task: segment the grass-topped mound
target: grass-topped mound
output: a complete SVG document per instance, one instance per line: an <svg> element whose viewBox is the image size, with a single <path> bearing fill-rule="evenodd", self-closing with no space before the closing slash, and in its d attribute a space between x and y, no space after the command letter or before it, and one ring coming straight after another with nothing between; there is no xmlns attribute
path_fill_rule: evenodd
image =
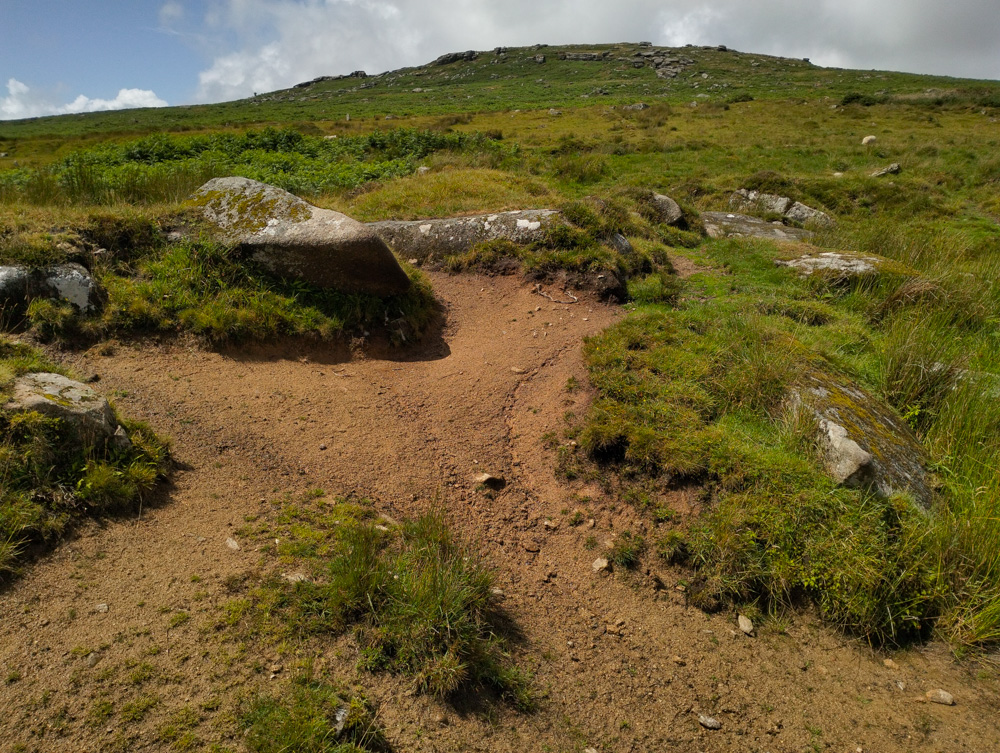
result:
<svg viewBox="0 0 1000 753"><path fill-rule="evenodd" d="M403 264L412 284L406 294L384 297L362 293L344 293L276 277L254 263L240 247L211 240L189 230L194 239L167 238L169 228L196 222L186 209L160 207L145 212L123 207L90 212L69 211L62 215L67 224L53 231L45 227L43 216L9 214L20 226L0 238L0 264L36 265L43 261L76 261L88 267L108 299L102 311L84 315L67 302L36 298L28 307L23 322L7 321L8 326L26 325L42 338L83 339L190 332L213 344L296 336L328 340L381 332L397 343L418 338L435 315L436 305L429 284L420 272Z"/></svg>
<svg viewBox="0 0 1000 753"><path fill-rule="evenodd" d="M996 478L975 466L996 467L1000 449L992 439L984 442L979 420L995 426L996 398L969 386L960 369L975 357L975 369L996 373L995 356L973 345L993 337L994 324L964 318L968 293L945 293L939 283L921 285L937 292L923 309L901 308L916 287L911 277L860 278L851 285L819 276L803 277L774 264L786 251L769 242L734 239L706 244L702 258L713 267L690 279L673 305L647 305L585 346L598 397L577 434L580 449L604 471L614 470L614 490L648 511L660 528L656 547L668 561L688 561L696 571L688 591L695 603L714 609L722 600L754 601L765 611L811 598L829 619L875 643L895 643L937 629L961 642L979 643L1000 637L995 608L997 567L995 507ZM929 517L903 495L885 496L837 486L824 470L811 417L789 409L789 393L818 371L857 382L898 410L922 439L942 480L940 500ZM662 501L677 484L703 484L707 511L703 518L681 527ZM588 473L570 448L562 448L561 469L572 477ZM938 343L915 336L933 320ZM893 253L894 263L913 264L919 256ZM977 306L993 311L996 303L988 294L977 299ZM861 233L849 245L864 248L866 235ZM964 351L947 345L957 337L965 343Z"/></svg>
<svg viewBox="0 0 1000 753"><path fill-rule="evenodd" d="M168 454L166 444L144 423L121 421L132 441L126 446L97 440L87 441L65 421L35 412L12 412L0 408L0 578L16 571L31 545L54 541L74 523L87 516L102 516L136 509L168 469ZM14 380L21 375L37 372L63 372L29 346L2 338L0 342L0 405L8 401Z"/></svg>

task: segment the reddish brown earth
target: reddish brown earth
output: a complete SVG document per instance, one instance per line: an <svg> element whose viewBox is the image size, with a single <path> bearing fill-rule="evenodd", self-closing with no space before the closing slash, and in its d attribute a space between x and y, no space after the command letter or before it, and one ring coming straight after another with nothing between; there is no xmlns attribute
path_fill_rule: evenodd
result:
<svg viewBox="0 0 1000 753"><path fill-rule="evenodd" d="M318 668L364 688L397 751L773 751L965 751L984 753L1000 750L1000 695L993 668L980 662L958 662L938 644L886 658L822 626L809 615L766 621L751 638L738 631L735 612L710 616L685 605L679 573L595 574L588 536L602 543L626 529L651 535L645 523L594 485L565 485L553 474L554 452L544 448L542 436L562 429L567 410L581 415L590 397L586 389L566 390L570 376L586 385L580 342L620 318L622 310L593 302L555 304L515 278L431 275L448 315L442 332L410 350L353 355L345 349L293 346L216 353L182 345L121 346L105 357L95 349L69 359L80 374L95 372L120 409L171 437L179 468L170 487L139 516L86 525L0 594L0 751L171 750L168 723L182 706L199 709L193 749L242 748L230 716L237 698L261 687L278 693L307 653ZM505 594L504 607L524 635L515 653L533 672L540 710L527 715L502 707L475 712L412 693L409 679L357 673L352 638L294 646L251 639L231 643L214 627L236 584L253 580L268 563L244 521L274 514L273 499L314 489L372 499L378 510L398 519L441 505L459 532L478 541ZM477 489L472 476L484 470L505 477L508 486L491 497ZM125 720L126 705L143 698L158 699L140 721ZM952 692L956 706L924 703L924 692L938 688ZM567 512L580 507L596 525L569 526ZM714 732L699 725L698 714L713 715L723 726ZM694 497L678 491L676 509L689 512ZM106 719L98 712L101 701L112 704Z"/></svg>

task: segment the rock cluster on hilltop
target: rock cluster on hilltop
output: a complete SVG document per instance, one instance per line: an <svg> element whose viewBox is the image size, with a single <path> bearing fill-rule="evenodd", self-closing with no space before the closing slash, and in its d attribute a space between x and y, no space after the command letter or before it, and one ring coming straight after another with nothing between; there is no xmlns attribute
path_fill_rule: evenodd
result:
<svg viewBox="0 0 1000 753"><path fill-rule="evenodd" d="M675 78L683 72L684 68L696 64L690 57L679 55L670 49L649 47L636 50L629 59L635 68L652 67L659 78Z"/></svg>

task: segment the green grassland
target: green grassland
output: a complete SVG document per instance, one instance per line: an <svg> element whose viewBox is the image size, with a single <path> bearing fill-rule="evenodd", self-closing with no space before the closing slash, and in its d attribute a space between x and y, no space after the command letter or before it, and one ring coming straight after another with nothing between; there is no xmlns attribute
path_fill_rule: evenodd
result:
<svg viewBox="0 0 1000 753"><path fill-rule="evenodd" d="M294 333L336 338L385 317L386 303L330 300L261 275L225 246L168 240L167 230L188 221L182 198L209 176L237 173L268 180L368 222L555 205L575 223L563 236L526 250L493 246L448 261L452 269L485 268L508 256L528 271L604 264L628 278L631 312L623 322L585 344L597 400L560 448L559 471L570 478L592 474L649 515L657 536L621 560L657 556L686 569L692 597L708 609L731 600L769 611L812 602L834 623L879 645L937 634L961 648L1000 641L1000 346L1000 84L885 72L824 69L804 62L702 47L677 50L694 61L674 80L628 62L635 45L509 50L504 57L485 52L475 61L407 69L378 77L326 81L231 103L0 123L0 252L0 259L41 262L71 256L96 269L112 300L99 322L39 306L27 319L40 335L100 337L142 331L192 331L213 342ZM939 496L930 515L918 514L905 498L880 499L835 487L822 472L807 431L784 410L786 390L811 369L852 381L895 408L909 423L931 456ZM724 209L730 193L741 186L782 194L828 212L838 224L816 235L816 246L880 254L916 272L916 278L888 275L856 285L802 279L773 265L785 248L746 239L708 240L698 232L697 211ZM666 492L688 482L704 488L705 515L683 526L661 504ZM693 225L686 231L662 226L649 206L650 191L666 192L681 203ZM420 331L432 294L422 282L420 299L386 308ZM559 60L566 50L609 50L600 63ZM670 269L682 257L705 270L681 282ZM605 242L616 231L630 238L636 253L614 252ZM899 162L900 174L874 179L874 169Z"/></svg>

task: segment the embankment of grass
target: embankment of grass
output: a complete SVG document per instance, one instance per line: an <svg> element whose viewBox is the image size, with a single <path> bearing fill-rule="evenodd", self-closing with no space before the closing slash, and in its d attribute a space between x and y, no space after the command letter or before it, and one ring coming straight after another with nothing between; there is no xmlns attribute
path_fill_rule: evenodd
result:
<svg viewBox="0 0 1000 753"><path fill-rule="evenodd" d="M561 468L572 477L587 473L588 462L614 473L616 491L648 512L660 528L652 549L671 561L686 560L696 571L688 591L694 602L712 609L726 601L749 602L768 610L812 600L829 620L876 644L902 642L937 631L960 644L980 644L997 639L996 549L987 543L996 540L995 478L989 475L1000 459L989 429L998 410L995 400L960 369L972 354L981 353L996 329L989 316L969 317L968 290L949 293L943 283L936 303L904 312L913 282L891 276L848 286L799 277L773 265L780 250L768 242L734 239L709 243L700 250L719 272L705 272L688 282L678 303L641 305L626 320L586 343L586 356L598 396L577 435L580 451L562 449ZM883 499L835 486L822 470L810 441L810 427L798 424L784 408L788 390L807 369L819 368L854 380L895 406L924 440L945 483L932 516L921 514L903 497ZM683 533L662 505L670 489L689 482L704 484L708 501L706 514ZM913 264L916 255L892 257ZM959 337L960 347L942 347Z"/></svg>
<svg viewBox="0 0 1000 753"><path fill-rule="evenodd" d="M119 449L103 443L82 444L77 436L60 420L46 417L34 412L13 414L0 410L0 578L16 572L31 545L52 542L65 533L72 524L89 516L102 516L136 509L168 469L167 445L146 424L121 420L133 443L128 449ZM44 371L63 373L63 369L49 362L31 347L2 338L0 342L0 402L6 402L12 382L25 373Z"/></svg>

